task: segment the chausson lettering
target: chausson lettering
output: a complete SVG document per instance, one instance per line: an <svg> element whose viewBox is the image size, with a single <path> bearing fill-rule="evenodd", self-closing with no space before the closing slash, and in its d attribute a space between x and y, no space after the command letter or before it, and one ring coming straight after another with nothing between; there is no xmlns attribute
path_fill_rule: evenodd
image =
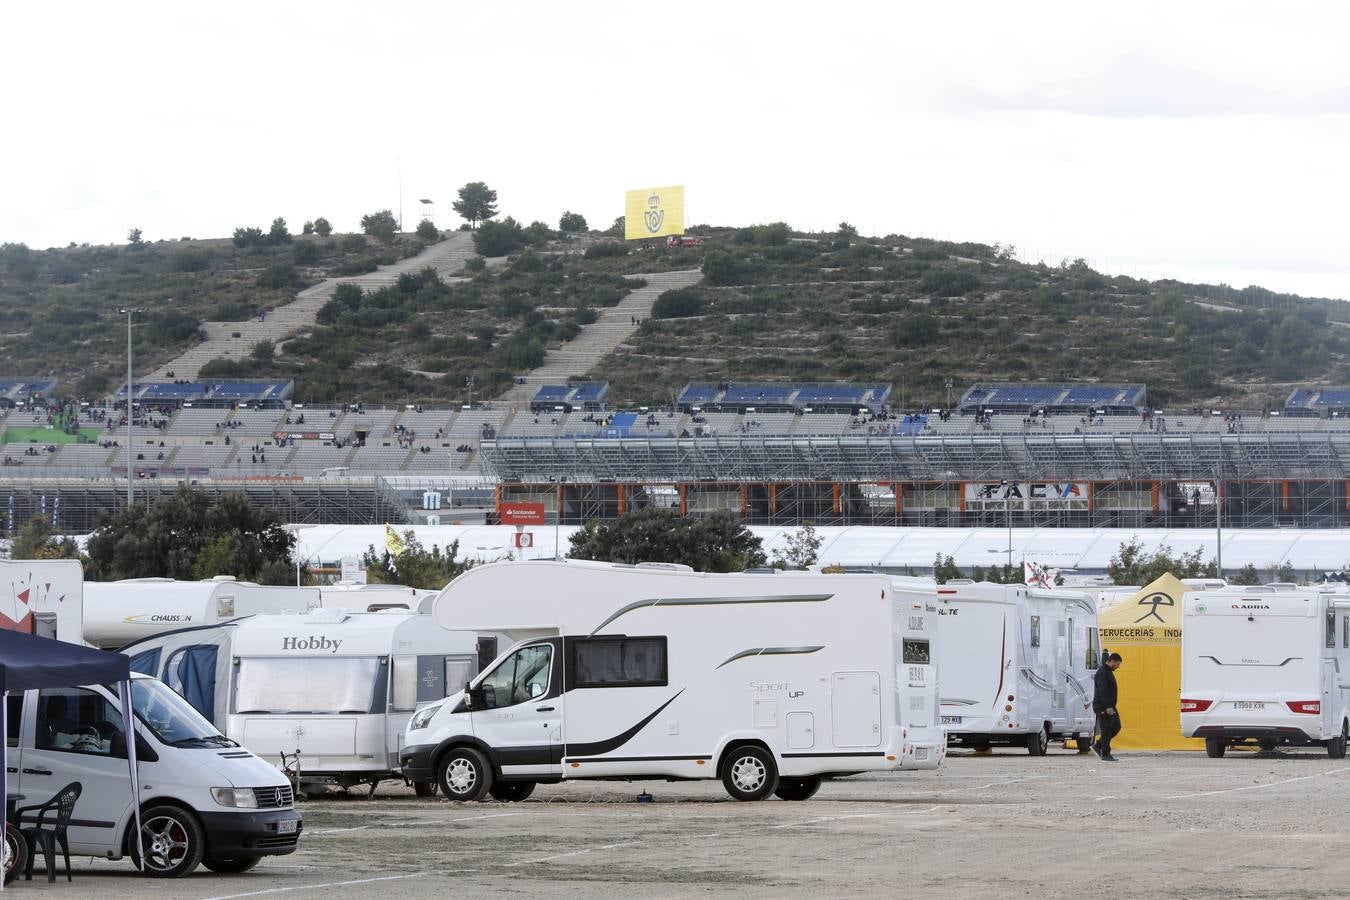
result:
<svg viewBox="0 0 1350 900"><path fill-rule="evenodd" d="M331 653L336 653L343 641L342 639L332 639L325 636L310 636L306 637L286 637L282 639L282 650L295 650L299 651L312 650L326 650Z"/></svg>

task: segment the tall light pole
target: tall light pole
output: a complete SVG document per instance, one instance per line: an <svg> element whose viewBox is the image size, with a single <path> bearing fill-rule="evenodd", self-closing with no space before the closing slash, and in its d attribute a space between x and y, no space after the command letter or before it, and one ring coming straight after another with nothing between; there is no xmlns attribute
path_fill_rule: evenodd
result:
<svg viewBox="0 0 1350 900"><path fill-rule="evenodd" d="M1007 577L1011 577L1012 566L1011 562L1012 558L1012 539L1011 496L1012 492L1010 483L1005 479L1002 483L1005 490L1005 508L1007 528Z"/></svg>
<svg viewBox="0 0 1350 900"><path fill-rule="evenodd" d="M119 308L119 313L127 315L127 386L126 390L127 442L127 503L129 508L133 505L134 499L133 479L132 406L133 382L132 359L132 314L143 312L141 308Z"/></svg>

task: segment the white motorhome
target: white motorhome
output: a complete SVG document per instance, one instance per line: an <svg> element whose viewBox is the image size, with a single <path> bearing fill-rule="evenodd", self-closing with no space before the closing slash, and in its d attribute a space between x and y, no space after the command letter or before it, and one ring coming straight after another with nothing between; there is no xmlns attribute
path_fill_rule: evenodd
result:
<svg viewBox="0 0 1350 900"><path fill-rule="evenodd" d="M1344 758L1350 733L1350 598L1343 593L1269 585L1187 593L1183 599L1180 719L1183 736L1204 738L1209 757L1222 757L1228 747L1253 741L1265 750L1280 744L1325 746L1330 758Z"/></svg>
<svg viewBox="0 0 1350 900"><path fill-rule="evenodd" d="M953 580L935 588L942 655L941 718L951 744L985 749L995 745L1025 746L1031 755L1045 755L1052 740L1075 739L1079 752L1087 752L1096 721L1091 706L1100 654L1096 602L1085 593Z"/></svg>
<svg viewBox="0 0 1350 900"><path fill-rule="evenodd" d="M0 560L0 628L57 639L78 644L83 642L83 571L81 563L75 560Z"/></svg>
<svg viewBox="0 0 1350 900"><path fill-rule="evenodd" d="M377 583L337 582L319 587L322 606L377 611L381 609L404 609L429 613L431 602L439 592L414 588L402 585Z"/></svg>
<svg viewBox="0 0 1350 900"><path fill-rule="evenodd" d="M539 560L484 565L459 576L442 591L432 613L442 628L503 633L519 642L472 682L467 691L419 711L410 722L401 761L406 778L436 781L447 798L521 800L538 784L576 778L720 779L736 799L808 799L826 776L937 766L945 754L945 737L928 704L934 679L931 613L922 599L898 596L885 575L701 574L682 566Z"/></svg>
<svg viewBox="0 0 1350 900"><path fill-rule="evenodd" d="M282 764L282 754L297 756L302 790L319 793L329 786L371 785L396 776L405 728L416 707L460 691L478 669L478 636L439 629L429 616L398 610L353 613L340 609L321 609L302 615L261 615L205 627L179 630L124 646L133 670L158 676L230 737L268 761ZM431 783L419 786L420 793L431 794Z"/></svg>
<svg viewBox="0 0 1350 900"><path fill-rule="evenodd" d="M141 578L85 585L83 639L98 648L115 649L134 641L182 628L210 625L244 616L281 613L302 613L322 605L320 589L313 587L263 586L223 576L206 581L182 581L166 578Z"/></svg>
<svg viewBox="0 0 1350 900"><path fill-rule="evenodd" d="M291 787L277 770L226 738L167 687L150 677L132 676L131 698L138 722L136 744L141 793L146 875L167 877L186 876L200 864L215 872L232 873L249 870L263 857L294 852L304 823L294 807ZM125 724L117 692L103 685L12 692L8 697L8 789L22 796L22 806L41 805L75 780L83 786L68 831L70 854L114 860L135 853L135 834Z"/></svg>

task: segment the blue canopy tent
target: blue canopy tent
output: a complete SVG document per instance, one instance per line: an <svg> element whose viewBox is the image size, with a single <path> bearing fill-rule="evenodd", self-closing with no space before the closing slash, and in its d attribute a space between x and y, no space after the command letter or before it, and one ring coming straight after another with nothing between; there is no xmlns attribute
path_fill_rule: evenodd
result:
<svg viewBox="0 0 1350 900"><path fill-rule="evenodd" d="M124 655L8 630L0 630L0 734L8 734L8 693L35 689L118 683L124 726L128 735L126 743L131 784L133 813L136 825L138 861L144 858L141 830L138 775L134 734L135 715L131 701L129 658ZM0 797L8 796L7 771L9 766L0 766ZM0 878L0 891L4 881Z"/></svg>

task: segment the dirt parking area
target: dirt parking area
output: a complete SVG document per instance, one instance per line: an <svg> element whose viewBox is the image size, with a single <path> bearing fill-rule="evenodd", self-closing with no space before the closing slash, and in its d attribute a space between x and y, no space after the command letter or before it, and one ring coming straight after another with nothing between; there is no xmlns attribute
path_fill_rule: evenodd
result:
<svg viewBox="0 0 1350 900"><path fill-rule="evenodd" d="M90 893L106 897L240 898L489 896L618 898L922 896L926 898L1243 897L1302 898L1344 896L1344 849L1350 836L1350 764L1312 749L1269 755L1235 753L1216 761L1194 753L1123 753L1116 765L1061 750L1040 759L1009 750L981 756L957 751L936 772L857 776L827 783L811 801L740 803L729 800L718 783L586 782L540 787L527 802L462 804L418 799L401 787L386 787L369 800L353 795L305 802L306 831L296 854L269 860L246 875L220 876L204 871L179 881L147 881L132 875L129 863L78 861L73 884L15 883L16 896ZM653 802L635 802L645 789Z"/></svg>

